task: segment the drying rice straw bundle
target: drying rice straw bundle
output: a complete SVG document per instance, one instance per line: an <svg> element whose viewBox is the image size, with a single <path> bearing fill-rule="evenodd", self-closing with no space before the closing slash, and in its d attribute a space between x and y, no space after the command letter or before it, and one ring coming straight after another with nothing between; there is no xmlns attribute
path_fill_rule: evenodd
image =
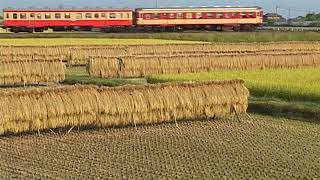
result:
<svg viewBox="0 0 320 180"><path fill-rule="evenodd" d="M54 82L64 81L65 75L65 66L60 59L42 60L44 59L38 60L35 59L31 60L20 60L14 61L10 60L6 61L0 61L0 85L10 85L26 83Z"/></svg>
<svg viewBox="0 0 320 180"><path fill-rule="evenodd" d="M130 57L122 57L118 58L112 57L100 57L92 58L89 62L89 66L88 68L90 75L100 77L106 77L110 78L121 77L143 77L147 75L153 74L176 73L189 73L204 72L222 69L250 69L273 68L286 68L305 67L310 66L315 67L320 66L320 54L312 53L287 54L283 53L284 54L248 54L236 55L232 54L224 55L209 54L201 55L191 55L187 56L183 55L171 56L152 56Z"/></svg>
<svg viewBox="0 0 320 180"><path fill-rule="evenodd" d="M72 48L71 47L68 61L68 65L87 65L89 60L90 56L102 56L111 57L122 56L126 55L126 51L125 48L118 46L120 47L108 46L97 46L99 47L92 46L94 47L80 48Z"/></svg>
<svg viewBox="0 0 320 180"><path fill-rule="evenodd" d="M28 89L20 90L14 89L0 90L0 129L0 133L11 132L19 132L70 126L93 125L102 126L131 125L157 123L178 120L217 116L227 116L235 113L234 108L239 113L245 113L247 109L249 93L242 80L232 80L230 81L192 82L186 83L170 83L153 85L137 86L128 86L112 88L107 87L87 86L74 86L47 88Z"/></svg>

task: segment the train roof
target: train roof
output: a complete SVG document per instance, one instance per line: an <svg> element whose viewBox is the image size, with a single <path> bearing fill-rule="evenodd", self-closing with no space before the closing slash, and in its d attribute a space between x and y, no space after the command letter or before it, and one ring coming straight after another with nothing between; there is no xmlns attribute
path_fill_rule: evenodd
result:
<svg viewBox="0 0 320 180"><path fill-rule="evenodd" d="M176 7L160 8L137 8L136 10L140 11L143 10L147 11L164 10L181 10L181 11L185 10L202 9L238 9L236 10L243 9L248 9L253 10L257 9L261 9L263 8L258 6L248 7L232 7L226 6L222 7L218 6L212 7L206 7L202 6L200 7Z"/></svg>
<svg viewBox="0 0 320 180"><path fill-rule="evenodd" d="M130 12L133 10L127 9L5 9L2 11L7 12Z"/></svg>

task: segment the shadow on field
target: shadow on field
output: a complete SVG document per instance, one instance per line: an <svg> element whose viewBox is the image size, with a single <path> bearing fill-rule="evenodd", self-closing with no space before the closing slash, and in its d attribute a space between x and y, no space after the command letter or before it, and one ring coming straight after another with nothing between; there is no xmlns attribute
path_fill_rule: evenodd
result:
<svg viewBox="0 0 320 180"><path fill-rule="evenodd" d="M130 130L135 129L138 131L142 129L156 127L164 125L170 125L174 126L178 128L182 125L188 124L194 122L204 122L202 123L209 122L223 120L238 121L239 123L244 122L248 120L250 116L247 116L241 115L241 121L240 121L235 117L237 116L221 117L204 117L192 119L187 119L175 121L174 120L166 122L161 122L149 124L140 124L135 126L134 124L129 125L107 126L100 126L92 124L93 125L77 126L70 126L51 129L47 129L36 131L30 131L18 133L11 133L13 132L6 133L0 136L1 137L8 137L6 138L15 137L32 136L36 135L41 136L51 135L58 136L62 136L67 135L74 132L91 131L103 130L106 132L110 130L117 130L126 129Z"/></svg>
<svg viewBox="0 0 320 180"><path fill-rule="evenodd" d="M316 109L301 107L294 106L290 104L285 104L277 102L269 101L271 102L250 102L248 112L250 113L254 113L279 117L283 117L287 118L304 122L308 122L318 124L320 124L320 109Z"/></svg>

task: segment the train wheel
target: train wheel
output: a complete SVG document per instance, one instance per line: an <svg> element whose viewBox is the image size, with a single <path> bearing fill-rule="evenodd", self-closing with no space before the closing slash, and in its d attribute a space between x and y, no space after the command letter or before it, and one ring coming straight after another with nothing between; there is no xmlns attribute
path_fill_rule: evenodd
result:
<svg viewBox="0 0 320 180"><path fill-rule="evenodd" d="M235 32L239 32L240 30L240 26L234 26L233 29Z"/></svg>
<svg viewBox="0 0 320 180"><path fill-rule="evenodd" d="M166 28L166 32L175 32L175 26L167 26Z"/></svg>
<svg viewBox="0 0 320 180"><path fill-rule="evenodd" d="M183 32L184 29L180 26L177 26L176 28L176 32Z"/></svg>
<svg viewBox="0 0 320 180"><path fill-rule="evenodd" d="M250 26L250 31L256 31L257 30L257 26L253 25Z"/></svg>
<svg viewBox="0 0 320 180"><path fill-rule="evenodd" d="M14 33L19 33L20 32L18 27L14 27L9 30Z"/></svg>
<svg viewBox="0 0 320 180"><path fill-rule="evenodd" d="M144 26L143 28L144 32L152 32L153 28L152 30L152 26Z"/></svg>
<svg viewBox="0 0 320 180"><path fill-rule="evenodd" d="M28 28L28 33L33 33L34 31L34 29L32 28Z"/></svg>
<svg viewBox="0 0 320 180"><path fill-rule="evenodd" d="M248 31L253 32L251 31L256 31L257 27L254 25L241 25L240 28L241 31Z"/></svg>
<svg viewBox="0 0 320 180"><path fill-rule="evenodd" d="M224 26L220 25L222 26L217 26L217 31L224 31Z"/></svg>
<svg viewBox="0 0 320 180"><path fill-rule="evenodd" d="M44 28L35 28L35 32L44 32Z"/></svg>
<svg viewBox="0 0 320 180"><path fill-rule="evenodd" d="M153 32L163 32L162 29L162 27L158 26L154 26L152 29Z"/></svg>

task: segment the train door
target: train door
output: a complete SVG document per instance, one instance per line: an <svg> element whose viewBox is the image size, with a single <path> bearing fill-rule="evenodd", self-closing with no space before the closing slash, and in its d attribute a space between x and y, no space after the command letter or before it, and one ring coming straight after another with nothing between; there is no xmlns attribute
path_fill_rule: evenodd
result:
<svg viewBox="0 0 320 180"><path fill-rule="evenodd" d="M35 13L30 13L28 16L28 23L29 31L30 31L34 32L35 30L35 20L36 16Z"/></svg>

